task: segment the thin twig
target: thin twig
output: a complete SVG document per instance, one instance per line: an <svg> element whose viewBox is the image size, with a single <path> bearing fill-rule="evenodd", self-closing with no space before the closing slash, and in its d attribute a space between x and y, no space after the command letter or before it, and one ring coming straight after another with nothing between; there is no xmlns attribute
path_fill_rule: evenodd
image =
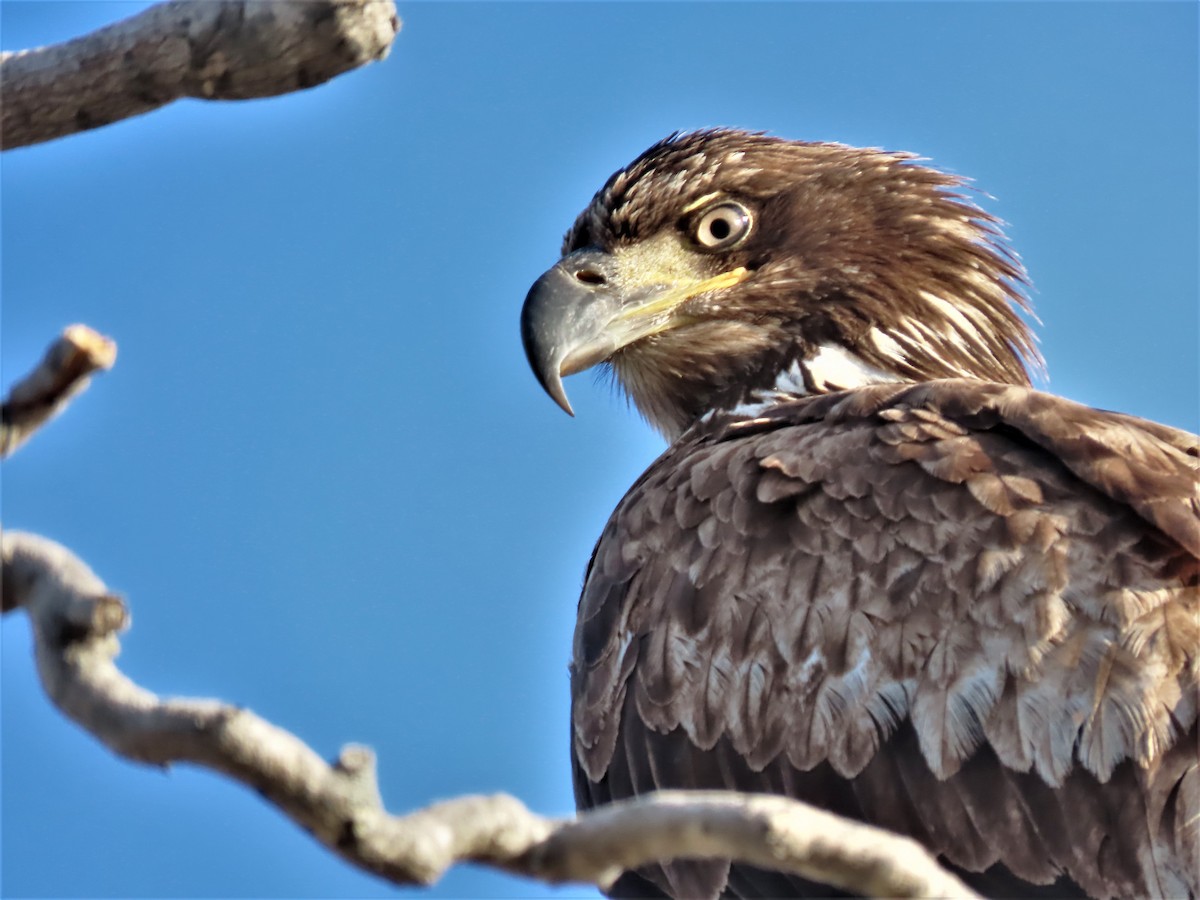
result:
<svg viewBox="0 0 1200 900"><path fill-rule="evenodd" d="M111 368L116 359L116 343L85 326L76 324L68 327L48 349L36 368L12 388L0 408L0 458L5 458L28 440L36 430L60 413L74 397L86 389L94 372Z"/></svg>

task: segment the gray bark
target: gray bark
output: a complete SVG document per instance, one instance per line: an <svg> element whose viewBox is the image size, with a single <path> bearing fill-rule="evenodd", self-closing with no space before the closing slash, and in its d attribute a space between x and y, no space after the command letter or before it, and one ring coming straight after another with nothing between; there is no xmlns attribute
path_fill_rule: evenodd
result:
<svg viewBox="0 0 1200 900"><path fill-rule="evenodd" d="M173 0L79 38L48 47L0 54L0 150L29 145L100 126L146 112L182 97L225 100L267 97L318 85L340 74L386 56L400 25L392 0Z"/></svg>

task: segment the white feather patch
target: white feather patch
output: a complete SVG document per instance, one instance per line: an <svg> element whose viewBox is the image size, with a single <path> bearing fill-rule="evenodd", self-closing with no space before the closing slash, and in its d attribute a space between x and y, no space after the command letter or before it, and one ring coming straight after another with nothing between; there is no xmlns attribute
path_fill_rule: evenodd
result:
<svg viewBox="0 0 1200 900"><path fill-rule="evenodd" d="M797 360L779 373L773 386L769 390L755 392L744 402L730 410L734 415L752 417L760 415L776 404L810 394L809 383L813 385L818 393L852 389L878 383L901 381L898 376L872 366L840 345L826 344L819 347L816 354L807 359ZM903 356L904 350L886 335L881 334L875 339L878 347L880 341L889 343L896 354ZM712 415L711 411L705 414L706 419Z"/></svg>
<svg viewBox="0 0 1200 900"><path fill-rule="evenodd" d="M822 345L816 355L804 362L812 381L818 388L829 391L851 389L878 383L899 381L898 376L871 366L839 345ZM794 364L785 375L798 367ZM803 385L802 377L799 382Z"/></svg>

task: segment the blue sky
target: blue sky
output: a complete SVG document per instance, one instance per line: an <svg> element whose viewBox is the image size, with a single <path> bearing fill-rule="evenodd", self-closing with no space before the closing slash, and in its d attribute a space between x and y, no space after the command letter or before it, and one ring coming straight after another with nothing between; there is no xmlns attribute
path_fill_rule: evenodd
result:
<svg viewBox="0 0 1200 900"><path fill-rule="evenodd" d="M4 467L3 524L41 532L71 546L133 604L121 664L140 683L163 694L214 695L252 708L331 756L347 741L375 747L385 802L396 812L465 792L509 791L548 815L572 809L567 751L567 659L581 574L593 542L622 492L663 447L632 409L586 374L567 382L578 418L563 416L527 372L516 324L527 286L556 258L561 234L610 172L669 131L722 124L915 152L977 181L1029 268L1054 392L1195 430L1200 409L1197 364L1197 8L1193 3L400 4L405 25L389 59L305 93L241 104L182 102L137 119L2 157L3 386L28 370L63 325L84 321L120 342L118 366ZM188 767L165 774L118 761L48 707L35 682L27 622L11 615L2 624L2 886L5 896L395 896L396 890L337 861L250 792ZM4 50L57 42L137 11L143 4L4 0L0 12ZM440 897L595 896L585 888L551 889L478 869L461 867L426 895Z"/></svg>

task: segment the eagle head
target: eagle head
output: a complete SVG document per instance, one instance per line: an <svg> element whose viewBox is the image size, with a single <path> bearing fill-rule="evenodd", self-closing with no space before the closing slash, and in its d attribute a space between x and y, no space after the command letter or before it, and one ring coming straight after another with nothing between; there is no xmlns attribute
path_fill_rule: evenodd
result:
<svg viewBox="0 0 1200 900"><path fill-rule="evenodd" d="M611 176L566 234L561 260L534 283L522 311L522 336L529 362L544 389L569 413L562 377L605 362L649 422L672 439L706 413L801 394L852 388L869 382L965 377L1028 385L1025 361L1040 362L1031 332L1016 312L1027 307L1024 270L1006 245L996 220L966 197L964 179L921 165L911 154L782 139L738 130L720 129L672 135Z"/></svg>

